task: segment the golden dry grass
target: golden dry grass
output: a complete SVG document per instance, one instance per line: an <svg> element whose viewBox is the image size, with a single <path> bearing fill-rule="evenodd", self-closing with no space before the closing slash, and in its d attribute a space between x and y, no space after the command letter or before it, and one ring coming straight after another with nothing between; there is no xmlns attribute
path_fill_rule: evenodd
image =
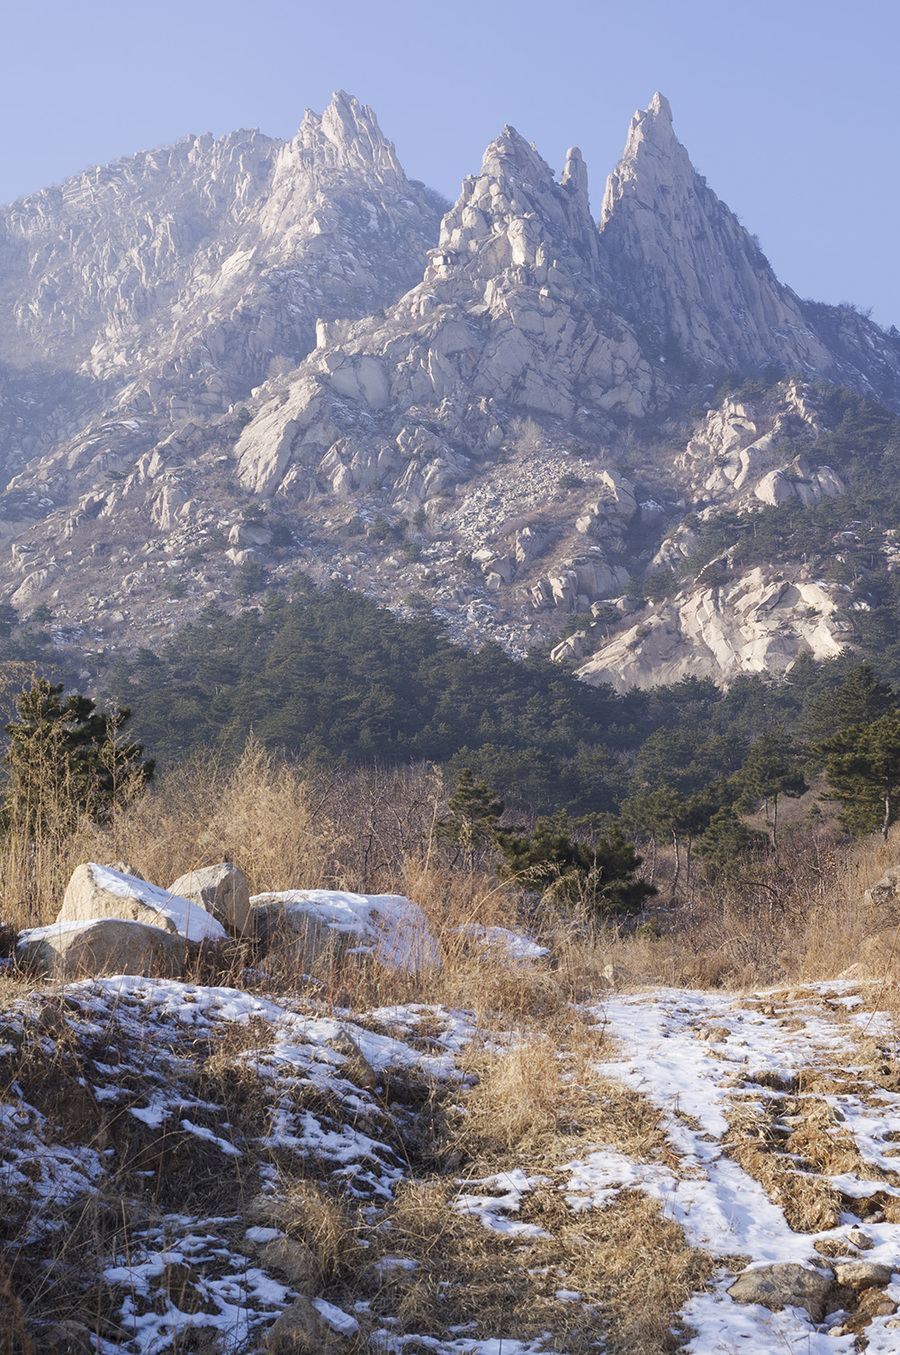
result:
<svg viewBox="0 0 900 1355"><path fill-rule="evenodd" d="M706 1254L687 1245L680 1227L664 1218L658 1206L638 1191L623 1191L603 1209L573 1216L556 1188L538 1186L522 1208L522 1220L545 1230L546 1236L516 1241L484 1228L479 1221L453 1210L454 1184L444 1178L405 1186L389 1216L391 1227L386 1239L388 1265L381 1268L381 1286L373 1300L376 1311L397 1315L408 1330L443 1337L450 1326L467 1326L472 1334L527 1341L550 1331L557 1348L578 1352L596 1349L598 1339L615 1355L663 1355L681 1344L674 1333L682 1307L711 1277L714 1265ZM413 1263L414 1269L389 1264L396 1259Z"/></svg>
<svg viewBox="0 0 900 1355"><path fill-rule="evenodd" d="M559 1188L559 1167L587 1143L680 1171L662 1112L646 1098L595 1071L612 1050L592 1017L572 1005L597 998L609 985L639 989L646 984L746 988L835 976L853 960L865 931L861 892L883 872L898 844L851 847L824 836L785 842L780 873L762 867L758 879L696 889L693 901L634 928L536 908L512 885L499 883L491 860L457 870L432 832L446 791L432 768L326 777L281 763L252 742L234 769L195 761L121 809L105 828L83 822L38 844L0 840L0 918L14 929L54 918L73 867L85 859L126 861L154 883L166 885L185 871L228 857L247 870L252 892L318 887L405 894L419 902L443 949L441 970L411 975L353 961L336 964L304 987L287 966L243 974L251 953L241 946L199 964L198 981L252 982L298 1008L367 1010L409 1000L464 1008L473 1014L478 1046L461 1061L473 1085L445 1093L419 1086L418 1139L409 1146L413 1175L379 1220L307 1175L295 1157L278 1158L277 1226L311 1255L315 1289L335 1299L367 1297L373 1317L395 1316L405 1331L444 1337L450 1325L469 1325L482 1337L529 1339L550 1330L558 1347L577 1354L602 1342L611 1355L658 1355L678 1348L677 1313L710 1278L712 1263L639 1191L621 1191L605 1208L572 1215ZM879 1179L832 1118L824 1096L851 1088L841 1070L820 1068L769 1098L733 1097L728 1150L783 1208L792 1228L812 1233L835 1225L845 1202L823 1177L849 1170ZM85 1099L77 1053L58 1022L55 1053L43 1049L39 1029L6 1060L4 1088L16 1079L38 1108L65 1125L75 1144L96 1132L96 1107ZM262 1027L235 1028L208 1050L197 1047L192 1092L218 1105L244 1139L265 1135L268 1089L242 1056L264 1042ZM517 1244L452 1209L462 1181L518 1167L548 1176L523 1202L521 1217L550 1234ZM60 1274L103 1250L103 1229L120 1229L125 1246L129 1220L109 1218L109 1202L98 1199L71 1222L58 1259ZM471 928L527 925L553 950L550 959L526 965L479 943ZM28 1324L18 1297L19 1274L0 1274L0 1306L11 1334L0 1355L29 1351ZM53 1290L54 1313L92 1313L95 1327L111 1322L109 1300L62 1288ZM109 1140L134 1168L162 1169L166 1148L124 1139L113 1125ZM897 1076L889 1053L872 1043L867 1057L880 1086ZM234 1174L220 1183L231 1204L250 1222L254 1208ZM767 999L772 1013L790 1027L792 989ZM21 981L7 974L0 983L0 997L22 993ZM900 1016L900 991L888 974L884 994ZM325 1092L309 1087L309 1108L320 1108ZM27 1290L29 1311L50 1292ZM7 1207L4 1225L13 1233L21 1223ZM872 1198L889 1218L896 1201ZM583 1296L578 1304L557 1296L567 1288Z"/></svg>

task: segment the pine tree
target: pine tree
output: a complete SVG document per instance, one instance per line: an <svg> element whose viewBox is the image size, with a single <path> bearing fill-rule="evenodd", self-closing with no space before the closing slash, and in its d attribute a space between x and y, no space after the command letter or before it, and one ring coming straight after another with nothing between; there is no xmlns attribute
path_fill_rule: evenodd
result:
<svg viewBox="0 0 900 1355"><path fill-rule="evenodd" d="M682 794L668 784L653 790L645 789L638 790L624 801L622 807L622 821L627 831L650 838L655 848L658 839L671 837L675 859L669 897L674 902L677 896L682 870L682 849L684 849L685 890L690 899L692 888L692 852L694 842L706 829L712 817L729 797L729 783L718 775L692 794Z"/></svg>
<svg viewBox="0 0 900 1355"><path fill-rule="evenodd" d="M476 850L495 840L497 824L505 809L504 801L494 797L494 792L488 789L484 781L475 782L471 769L465 767L460 775L456 788L449 802L449 814L436 824L437 837L457 846L454 863L461 857L467 868L471 868Z"/></svg>
<svg viewBox="0 0 900 1355"><path fill-rule="evenodd" d="M804 731L813 739L828 739L836 733L853 726L870 723L882 716L897 705L897 695L892 687L879 679L870 663L864 662L853 669L837 688L819 694L811 702L803 722Z"/></svg>
<svg viewBox="0 0 900 1355"><path fill-rule="evenodd" d="M729 805L720 809L714 814L696 846L696 852L701 858L704 876L709 882L735 876L751 852L766 844L767 840L763 833L750 829L742 820L734 807Z"/></svg>
<svg viewBox="0 0 900 1355"><path fill-rule="evenodd" d="M871 723L856 725L839 732L821 746L826 758L825 775L831 789L827 797L844 805L840 821L849 832L860 835L873 831L880 826L883 838L887 842L889 827L897 817L896 797L900 782L900 710L894 709Z"/></svg>
<svg viewBox="0 0 900 1355"><path fill-rule="evenodd" d="M508 862L501 874L537 888L544 894L571 902L580 902L590 910L600 914L638 911L646 899L657 892L654 886L634 877L643 860L616 824L592 846L571 836L565 812L550 816L538 818L534 831L528 835L515 830L497 832L497 841Z"/></svg>
<svg viewBox="0 0 900 1355"><path fill-rule="evenodd" d="M62 698L64 686L40 677L19 696L16 705L19 718L4 727L10 742L3 760L8 776L2 807L2 823L39 839L53 829L71 827L82 812L102 823L110 817L115 805L128 791L146 783L153 776L154 762L142 759L143 745L123 739L120 733L132 714L127 707L108 712L97 711L94 701L78 693Z"/></svg>
<svg viewBox="0 0 900 1355"><path fill-rule="evenodd" d="M767 813L770 802L772 806L772 839L774 859L778 862L778 805L780 797L798 798L810 789L799 768L800 749L791 736L780 730L775 730L760 736L751 747L748 757L736 779L742 791L742 797L746 806L751 807L761 801L765 801Z"/></svg>

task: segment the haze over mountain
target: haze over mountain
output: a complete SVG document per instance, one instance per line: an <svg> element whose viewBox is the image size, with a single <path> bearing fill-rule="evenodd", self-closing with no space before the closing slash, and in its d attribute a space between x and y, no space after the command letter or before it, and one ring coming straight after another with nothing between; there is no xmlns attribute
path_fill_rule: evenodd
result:
<svg viewBox="0 0 900 1355"><path fill-rule="evenodd" d="M607 181L599 226L590 215L586 164L573 147L558 178L515 128L503 129L449 211L426 186L407 180L372 111L340 92L321 116L309 112L290 143L249 132L197 139L114 163L5 208L0 217L0 403L2 499L0 586L23 615L44 603L54 612L57 643L102 651L151 643L213 601L243 602L267 585L285 589L300 568L320 583L335 577L393 606L433 606L454 634L472 643L495 637L515 652L554 640L574 615L585 623L553 651L592 680L642 684L695 672L727 680L740 671L783 671L802 650L826 658L848 638L847 609L868 605L852 589L778 564L732 569L727 589L683 575L698 529L682 520L795 501L806 508L846 493L846 482L814 450L829 430L823 381L900 409L900 341L852 309L805 302L779 282L753 238L694 170L661 94L633 118L622 159ZM681 586L661 612L648 610L640 581L677 565ZM753 400L728 398L725 379L757 379Z"/></svg>

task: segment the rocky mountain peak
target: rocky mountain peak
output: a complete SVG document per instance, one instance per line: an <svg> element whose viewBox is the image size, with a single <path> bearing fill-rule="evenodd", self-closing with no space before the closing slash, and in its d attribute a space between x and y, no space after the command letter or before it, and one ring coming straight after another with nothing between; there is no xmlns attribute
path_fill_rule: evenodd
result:
<svg viewBox="0 0 900 1355"><path fill-rule="evenodd" d="M776 361L790 370L833 374L832 356L807 322L796 294L780 284L757 243L696 172L683 145L675 137L668 101L658 93L647 110L634 114L622 159L609 177L603 201L600 235L604 258L618 287L621 307L656 329L662 354L695 377L715 370L759 368Z"/></svg>
<svg viewBox="0 0 900 1355"><path fill-rule="evenodd" d="M658 180L672 184L678 176L693 176L693 169L685 149L677 140L674 131L671 107L665 96L656 92L647 110L637 110L632 118L621 161L608 180L601 213L601 229L611 214L618 197L629 190L637 191L641 179L652 171Z"/></svg>
<svg viewBox="0 0 900 1355"><path fill-rule="evenodd" d="M372 109L344 91L338 90L333 95L330 103L321 115L307 109L291 149L309 153L317 167L356 170L382 178L406 179L393 145L383 134Z"/></svg>
<svg viewBox="0 0 900 1355"><path fill-rule="evenodd" d="M586 167L577 148L570 149L560 182L534 146L508 125L484 152L480 175L465 179L460 198L444 219L439 246L465 258L488 247L482 264L494 270L511 266L538 267L542 282L546 282L545 270L550 261L569 255L580 272L586 259L593 265L598 256L596 230L589 211Z"/></svg>
<svg viewBox="0 0 900 1355"><path fill-rule="evenodd" d="M242 569L281 588L303 567L320 583L337 576L389 604L425 596L461 637L523 646L556 637L564 617L600 612L553 653L586 663L581 676L601 681L612 667L638 684L689 671L704 644L709 675L781 664L768 639L787 616L794 638L777 651L789 662L802 642L822 656L843 643L844 592L821 593L816 572L782 595L766 571L746 586L760 626L733 634L727 655L713 644L704 608L719 617L711 573L651 615L628 583L650 570L678 572L696 544L681 518L796 501L802 507L841 493L840 471L806 455L819 434L809 373L900 401L900 343L850 308L815 306L781 286L752 238L694 170L662 94L632 120L623 157L607 183L600 230L590 215L587 166L573 146L559 176L512 126L500 132L450 210L420 183L407 180L372 111L341 91L322 114L308 113L290 143L247 133L191 141L105 167L0 213L0 590L21 611L46 602L62 625L125 645L191 617L208 601L246 596ZM743 398L714 410L689 434L684 419L725 370L755 378L773 360L805 378L755 412ZM609 598L632 628L610 624ZM742 572L726 604L738 606Z"/></svg>
<svg viewBox="0 0 900 1355"><path fill-rule="evenodd" d="M647 111L646 116L655 120L659 118L671 125L672 121L672 116L671 107L668 100L661 92L657 91L653 97Z"/></svg>
<svg viewBox="0 0 900 1355"><path fill-rule="evenodd" d="M500 135L486 148L482 159L481 175L494 177L501 181L505 178L541 186L553 181L553 172L537 151L533 143L529 143L515 128L507 124Z"/></svg>

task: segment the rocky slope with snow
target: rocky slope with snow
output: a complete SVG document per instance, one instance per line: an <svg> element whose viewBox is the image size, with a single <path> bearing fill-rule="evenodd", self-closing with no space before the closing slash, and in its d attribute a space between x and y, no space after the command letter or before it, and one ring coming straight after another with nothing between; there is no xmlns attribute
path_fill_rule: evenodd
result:
<svg viewBox="0 0 900 1355"><path fill-rule="evenodd" d="M591 216L586 165L574 147L558 179L531 144L507 126L441 222L434 194L408 180L370 110L340 93L321 117L308 112L293 142L279 143L253 132L193 140L96 170L5 209L0 222L1 285L10 319L0 326L0 403L6 488L0 500L0 589L24 617L42 603L54 613L55 639L91 668L111 650L158 642L212 600L234 606L268 585L283 588L300 568L321 584L336 577L392 606L429 604L467 644L494 637L516 652L558 640L564 627L610 599L625 615L657 552L683 547L688 530L662 541L687 516L717 505L745 512L795 496L804 504L843 492L835 469L808 465L789 444L799 422L813 440L817 429L804 412L807 383L834 380L893 403L900 399L900 342L848 308L812 306L781 285L750 236L694 171L661 95L633 119L623 158L607 182L599 228ZM748 669L787 665L802 647L825 656L842 640L828 618L854 601L815 592L819 583L773 561L769 573L733 580L735 596L699 593L637 626L661 631L656 639L620 631L595 672L644 683L697 666L723 680ZM757 373L775 364L799 377L782 388L779 412L710 401L722 373ZM605 637L584 627L558 656L584 659Z"/></svg>
<svg viewBox="0 0 900 1355"><path fill-rule="evenodd" d="M608 994L570 1012L567 1041L554 1049L552 1124L489 1161L479 1154L479 1081L508 1066L542 1111L548 1092L521 1081L526 1062L547 1070L547 1036L435 1003L409 1002L363 1011L335 1007L318 994L272 996L193 982L118 976L3 997L2 1025L5 1284L0 1302L10 1349L151 1355L185 1345L213 1352L290 1352L315 1346L333 1355L428 1348L440 1355L535 1355L551 1351L664 1349L698 1355L733 1349L764 1355L778 1348L888 1355L897 1349L900 1303L900 1177L895 1167L900 1117L891 1017L878 1010L875 986L839 980L744 995L668 989Z"/></svg>

